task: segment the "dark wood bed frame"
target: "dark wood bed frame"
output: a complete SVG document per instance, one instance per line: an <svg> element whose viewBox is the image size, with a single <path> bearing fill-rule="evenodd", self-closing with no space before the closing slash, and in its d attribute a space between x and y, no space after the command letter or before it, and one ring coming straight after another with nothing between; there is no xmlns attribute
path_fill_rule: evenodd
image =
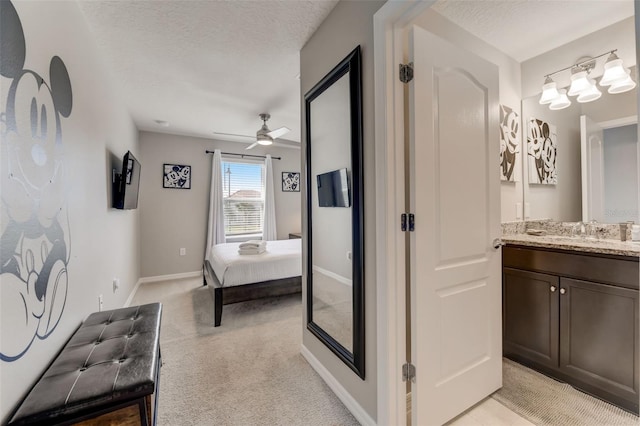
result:
<svg viewBox="0 0 640 426"><path fill-rule="evenodd" d="M228 287L222 287L209 262L205 261L203 267L203 285L206 286L210 283L214 290L214 327L220 326L221 322L223 304L224 305L236 303L268 297L292 294L301 292L301 276L293 277Z"/></svg>

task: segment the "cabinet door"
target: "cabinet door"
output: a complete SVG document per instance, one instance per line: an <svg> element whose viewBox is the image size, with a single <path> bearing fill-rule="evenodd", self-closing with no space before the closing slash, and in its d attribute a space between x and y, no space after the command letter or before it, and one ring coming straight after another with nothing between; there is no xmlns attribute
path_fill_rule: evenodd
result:
<svg viewBox="0 0 640 426"><path fill-rule="evenodd" d="M638 299L638 291L624 288L565 278L561 278L561 346L560 359L562 371L587 385L584 389L638 412L639 349L638 326L639 322ZM628 405L619 400L629 401Z"/></svg>
<svg viewBox="0 0 640 426"><path fill-rule="evenodd" d="M557 368L558 364L559 342L559 309L558 290L559 278L555 276L509 268L503 268L503 350L505 355L527 360L552 368Z"/></svg>

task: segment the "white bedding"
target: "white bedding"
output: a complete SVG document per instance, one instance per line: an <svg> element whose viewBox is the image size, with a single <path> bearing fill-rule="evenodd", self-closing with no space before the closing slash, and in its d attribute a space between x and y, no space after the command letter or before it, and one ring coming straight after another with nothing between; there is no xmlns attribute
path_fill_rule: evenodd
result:
<svg viewBox="0 0 640 426"><path fill-rule="evenodd" d="M209 261L221 285L227 287L291 277L301 276L302 269L301 254L301 239L290 239L286 240L268 241L265 252L257 255L239 255L238 250L240 243L228 243L215 245L210 249Z"/></svg>

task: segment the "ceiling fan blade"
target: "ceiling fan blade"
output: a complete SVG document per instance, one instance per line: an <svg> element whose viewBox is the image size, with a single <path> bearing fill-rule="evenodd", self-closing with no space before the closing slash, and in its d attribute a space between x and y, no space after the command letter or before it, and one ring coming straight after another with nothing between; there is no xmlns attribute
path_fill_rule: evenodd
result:
<svg viewBox="0 0 640 426"><path fill-rule="evenodd" d="M256 142L252 144L247 147L246 150L249 150L253 148L259 144Z"/></svg>
<svg viewBox="0 0 640 426"><path fill-rule="evenodd" d="M286 134L287 133L291 131L292 130L284 126L277 129L271 131L267 134L272 138L275 139Z"/></svg>
<svg viewBox="0 0 640 426"><path fill-rule="evenodd" d="M213 132L214 134L221 135L230 136L241 137L250 138L255 140L255 135L253 136L237 134L226 133L218 132Z"/></svg>
<svg viewBox="0 0 640 426"><path fill-rule="evenodd" d="M300 142L293 141L281 138L274 141L273 145L287 148L291 148L300 149L301 145Z"/></svg>

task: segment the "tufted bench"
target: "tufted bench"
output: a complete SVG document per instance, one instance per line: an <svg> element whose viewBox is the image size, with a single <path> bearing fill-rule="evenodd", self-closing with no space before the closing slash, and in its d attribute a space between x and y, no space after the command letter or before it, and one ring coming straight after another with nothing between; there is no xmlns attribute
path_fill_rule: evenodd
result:
<svg viewBox="0 0 640 426"><path fill-rule="evenodd" d="M155 406L157 402L159 379L159 368L161 363L159 341L162 307L160 303L150 304L94 313L89 316L74 334L44 374L31 390L10 421L9 425L38 424L131 424L144 425L155 424Z"/></svg>

